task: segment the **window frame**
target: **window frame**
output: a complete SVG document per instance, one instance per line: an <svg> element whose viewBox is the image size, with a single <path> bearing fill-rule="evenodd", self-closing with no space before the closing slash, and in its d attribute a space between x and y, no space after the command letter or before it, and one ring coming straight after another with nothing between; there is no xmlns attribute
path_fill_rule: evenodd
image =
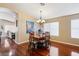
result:
<svg viewBox="0 0 79 59"><path fill-rule="evenodd" d="M72 33L72 21L79 20L79 19L72 19L70 25L71 29L70 27L70 37L73 39L79 39L79 37L71 37L73 36Z"/></svg>
<svg viewBox="0 0 79 59"><path fill-rule="evenodd" d="M50 25L50 31L48 32L51 32L51 25L52 23L56 23L57 27L58 27L57 30L57 34L53 35L54 34L50 34L51 36L58 37L59 36L59 32L60 28L59 30L60 26L59 28L60 25L58 21L54 22L48 23L45 23ZM44 32L46 32L45 29Z"/></svg>

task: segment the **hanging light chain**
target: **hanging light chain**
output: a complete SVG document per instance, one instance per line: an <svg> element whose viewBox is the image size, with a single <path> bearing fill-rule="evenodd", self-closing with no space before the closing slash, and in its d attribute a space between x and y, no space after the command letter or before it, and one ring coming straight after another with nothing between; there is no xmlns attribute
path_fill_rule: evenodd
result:
<svg viewBox="0 0 79 59"><path fill-rule="evenodd" d="M42 10L40 10L40 19L42 19Z"/></svg>

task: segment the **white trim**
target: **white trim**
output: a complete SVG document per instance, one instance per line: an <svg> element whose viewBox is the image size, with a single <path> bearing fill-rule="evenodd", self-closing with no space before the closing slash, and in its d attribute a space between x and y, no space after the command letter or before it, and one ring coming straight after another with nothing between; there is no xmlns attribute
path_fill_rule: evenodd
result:
<svg viewBox="0 0 79 59"><path fill-rule="evenodd" d="M27 43L27 41L22 41L24 42L20 42L17 44Z"/></svg>
<svg viewBox="0 0 79 59"><path fill-rule="evenodd" d="M52 40L50 41L58 42L70 45L77 46L79 47L79 45L70 43L60 41Z"/></svg>
<svg viewBox="0 0 79 59"><path fill-rule="evenodd" d="M19 43L14 40L13 41L17 44Z"/></svg>
<svg viewBox="0 0 79 59"><path fill-rule="evenodd" d="M14 40L16 44L28 43L26 42L28 41L18 42L17 42Z"/></svg>

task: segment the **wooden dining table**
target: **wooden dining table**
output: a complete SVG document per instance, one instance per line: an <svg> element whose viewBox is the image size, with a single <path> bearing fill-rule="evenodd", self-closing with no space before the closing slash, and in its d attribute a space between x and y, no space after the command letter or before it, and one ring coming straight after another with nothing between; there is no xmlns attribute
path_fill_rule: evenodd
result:
<svg viewBox="0 0 79 59"><path fill-rule="evenodd" d="M40 36L36 35L35 35L32 43L36 46L39 47L43 47L43 45L45 42L45 37Z"/></svg>
<svg viewBox="0 0 79 59"><path fill-rule="evenodd" d="M38 41L43 40L45 40L45 37L37 35L35 35L34 38L34 40Z"/></svg>

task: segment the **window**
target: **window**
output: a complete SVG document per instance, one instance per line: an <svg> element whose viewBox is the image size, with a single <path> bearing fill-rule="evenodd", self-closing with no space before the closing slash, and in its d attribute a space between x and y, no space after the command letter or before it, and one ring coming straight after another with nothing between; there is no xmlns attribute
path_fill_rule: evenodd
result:
<svg viewBox="0 0 79 59"><path fill-rule="evenodd" d="M44 26L44 32L50 32L50 23L45 23Z"/></svg>
<svg viewBox="0 0 79 59"><path fill-rule="evenodd" d="M54 22L52 23L48 23L44 24L44 32L48 31L49 33L50 31L50 35L57 36L59 35L59 22Z"/></svg>
<svg viewBox="0 0 79 59"><path fill-rule="evenodd" d="M74 38L79 38L79 19L77 20L71 20L71 37Z"/></svg>

